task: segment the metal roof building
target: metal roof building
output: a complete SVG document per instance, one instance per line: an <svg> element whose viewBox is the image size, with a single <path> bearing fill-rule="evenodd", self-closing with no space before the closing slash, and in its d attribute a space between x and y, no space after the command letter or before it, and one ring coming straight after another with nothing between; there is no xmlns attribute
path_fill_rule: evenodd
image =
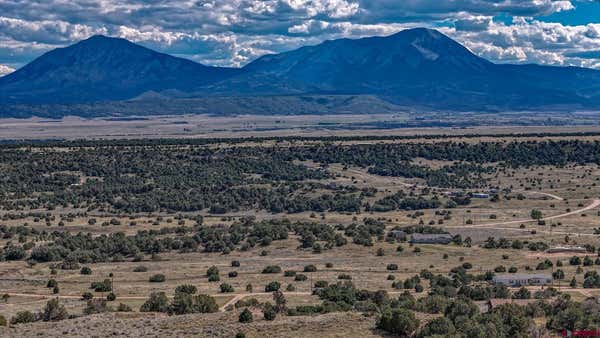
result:
<svg viewBox="0 0 600 338"><path fill-rule="evenodd" d="M553 278L551 274L502 274L493 276L493 284L503 284L509 286L516 286L539 285L545 285L553 283Z"/></svg>
<svg viewBox="0 0 600 338"><path fill-rule="evenodd" d="M410 243L421 244L449 244L452 240L452 236L449 234L425 234L415 233L411 235Z"/></svg>

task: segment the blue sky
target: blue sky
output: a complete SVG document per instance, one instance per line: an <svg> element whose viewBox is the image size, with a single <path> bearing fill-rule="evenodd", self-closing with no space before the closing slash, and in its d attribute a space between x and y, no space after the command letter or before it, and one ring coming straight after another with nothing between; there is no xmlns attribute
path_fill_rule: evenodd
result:
<svg viewBox="0 0 600 338"><path fill-rule="evenodd" d="M275 0L70 0L0 0L0 76L20 67L48 50L68 45L96 34L122 37L160 51L191 59L208 65L241 66L263 54L279 52L329 39L392 34L407 28L420 27L436 28L463 44L475 53L496 62L554 64L600 68L600 0L569 1L565 0Z"/></svg>
<svg viewBox="0 0 600 338"><path fill-rule="evenodd" d="M584 25L590 23L600 23L600 1L572 1L574 9L570 10L557 12L552 14L538 17L537 19L547 22L559 22L566 25Z"/></svg>

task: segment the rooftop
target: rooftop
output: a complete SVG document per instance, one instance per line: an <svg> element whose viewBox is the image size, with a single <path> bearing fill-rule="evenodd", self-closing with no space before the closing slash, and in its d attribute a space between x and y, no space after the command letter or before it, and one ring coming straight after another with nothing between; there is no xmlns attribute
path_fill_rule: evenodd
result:
<svg viewBox="0 0 600 338"><path fill-rule="evenodd" d="M427 234L416 233L412 234L412 236L413 239L432 239L445 238L452 239L452 235L448 234Z"/></svg>
<svg viewBox="0 0 600 338"><path fill-rule="evenodd" d="M535 278L552 279L552 275L550 274L544 274L538 273L526 274L520 273L522 274L498 274L494 276L494 279L530 279Z"/></svg>

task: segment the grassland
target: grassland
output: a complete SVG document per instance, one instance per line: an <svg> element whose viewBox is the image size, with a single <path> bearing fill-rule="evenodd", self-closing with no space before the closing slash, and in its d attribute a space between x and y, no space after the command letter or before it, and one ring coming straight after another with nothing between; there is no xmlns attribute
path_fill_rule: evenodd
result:
<svg viewBox="0 0 600 338"><path fill-rule="evenodd" d="M284 291L288 307L320 304L322 300L313 293L315 281L338 282L340 275L349 275L357 289L384 290L393 298L404 291L393 287L390 274L397 280L406 280L426 269L434 274L447 275L451 269L466 262L472 264L471 273L482 274L499 266L514 267L520 272L531 273L545 259L562 262L565 278L553 285L578 300L600 296L600 288L581 288L585 278L578 265L568 264L572 254L552 254L524 249L503 248L489 249L483 247L489 237L530 242L543 242L550 246L565 244L600 248L600 238L594 229L600 228L600 169L597 163L568 163L560 165L530 164L519 166L505 166L498 162L481 162L498 169L481 175L486 186L460 188L432 186L423 178L378 175L371 172L368 167L339 163L319 163L311 159L295 160L291 163L309 170L323 170L327 175L299 180L302 184L319 183L316 188L292 194L316 197L332 192L327 187L354 187L358 192L372 189L360 202L372 205L388 196L401 193L413 196L433 196L447 202L450 192L472 193L497 190L498 200L472 198L468 205L419 210L368 211L362 207L357 211L311 210L291 212L250 208L215 214L208 209L185 211L122 212L107 205L92 207L92 202L65 204L48 208L36 203L36 208L0 209L1 224L7 227L23 227L43 233L85 233L94 238L119 233L132 237L141 231L197 226L198 215L203 217L201 228L228 228L250 216L257 222L282 219L337 227L336 233L343 234L342 229L370 218L382 223L386 233L395 228L427 224L471 240L471 245L412 244L385 240L384 236L374 236L372 246L354 244L348 235L348 244L327 249L301 248L302 236L292 231L286 239L274 240L267 246L256 245L243 250L238 248L225 252L208 252L201 247L185 252L170 250L153 255L146 252L137 258L128 257L78 264L92 268L92 274L82 275L79 269L55 269L56 261L37 262L25 259L0 261L0 293L8 295L0 305L0 314L10 319L20 311L40 311L49 299L58 297L71 315L77 316L62 322L39 322L0 329L0 336L32 336L42 334L49 336L209 336L230 337L241 331L249 337L370 336L386 336L374 326L378 317L375 313L337 312L310 316L280 316L274 321L263 320L260 310L255 309L255 321L248 325L237 321L240 310L232 307L238 300L255 298L260 302L272 301L271 293L264 292L265 286L274 281L280 282L283 291L291 284L294 291ZM195 285L199 293L214 296L220 311L216 313L175 316L137 311L152 292L165 292L168 297L173 297L175 288L183 284ZM461 142L476 144L480 142L525 142L578 140L576 136L553 136L518 138L490 136L428 140L416 138L412 140L343 140L330 147L358 147L362 145ZM107 303L113 308L123 302L135 311L125 313L113 312L80 317L87 304L80 296L90 290L91 283L110 277L116 300ZM277 141L203 145L202 149L226 149L312 146L321 144L319 140ZM317 271L306 273L307 281L297 281L280 273L262 273L264 267L274 265L301 273L307 264L316 266ZM32 242L34 247L50 243L53 239L30 235L0 238L1 247ZM459 161L415 157L409 161L413 165L436 169L451 165ZM37 199L46 192L9 191L4 182L4 200L24 201ZM80 178L72 190L97 178L74 170L46 174L66 174ZM76 151L72 146L36 149L30 147L21 149L26 152L55 153ZM212 265L220 269L220 282L209 282L206 273ZM46 286L49 279L55 279L60 287L58 294ZM165 274L166 280L161 283L148 282L154 274ZM225 282L233 286L233 293L221 293L220 284ZM530 217L532 209L541 210L543 223ZM579 140L591 143L600 141L600 137L591 135ZM423 324L432 318L431 314L417 313ZM281 182L262 181L256 184L272 187ZM419 298L431 291L427 286L424 293L411 292ZM108 293L92 292L95 298L104 298ZM441 210L451 210L451 217L442 217ZM577 282L578 289L568 285L573 276ZM139 265L148 268L143 272L133 272ZM398 270L389 271L389 264L397 264ZM115 147L114 152L126 151L127 147ZM232 261L239 261L239 267L232 267ZM236 277L228 276L233 271L238 272ZM169 232L157 237L170 237Z"/></svg>

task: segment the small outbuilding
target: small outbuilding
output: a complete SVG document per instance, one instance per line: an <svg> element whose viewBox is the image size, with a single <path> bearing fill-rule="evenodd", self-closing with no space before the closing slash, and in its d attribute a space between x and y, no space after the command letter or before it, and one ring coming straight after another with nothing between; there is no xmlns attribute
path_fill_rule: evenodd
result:
<svg viewBox="0 0 600 338"><path fill-rule="evenodd" d="M411 235L410 242L414 244L449 244L452 240L452 236L449 234L427 234L415 233Z"/></svg>
<svg viewBox="0 0 600 338"><path fill-rule="evenodd" d="M551 274L500 274L494 276L492 280L494 284L502 284L508 286L516 287L523 286L534 286L547 285L553 283L553 278Z"/></svg>
<svg viewBox="0 0 600 338"><path fill-rule="evenodd" d="M585 253L589 252L584 247L578 246L572 246L567 245L563 246L559 246L553 247L545 251L548 253Z"/></svg>
<svg viewBox="0 0 600 338"><path fill-rule="evenodd" d="M407 238L407 234L405 231L399 230L393 230L388 233L388 237L395 239L397 241L405 241Z"/></svg>

